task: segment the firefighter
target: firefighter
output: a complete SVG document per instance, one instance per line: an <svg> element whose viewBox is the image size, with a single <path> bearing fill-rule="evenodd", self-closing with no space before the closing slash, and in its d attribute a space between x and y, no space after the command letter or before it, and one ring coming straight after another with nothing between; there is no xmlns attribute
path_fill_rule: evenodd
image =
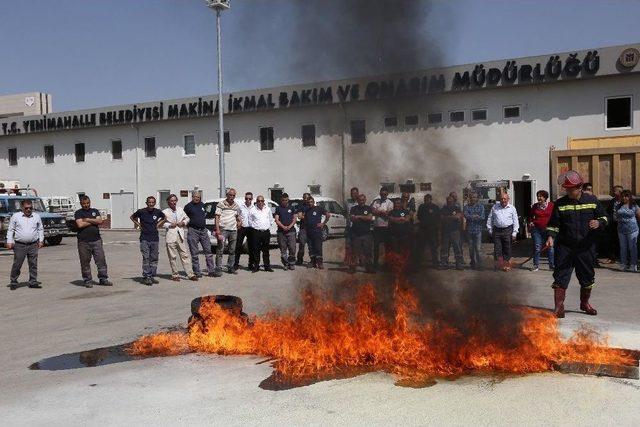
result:
<svg viewBox="0 0 640 427"><path fill-rule="evenodd" d="M554 247L555 255L554 281L552 287L554 291L554 313L559 319L564 317L564 305L565 295L574 267L580 286L580 309L589 315L596 315L598 311L590 305L589 300L592 289L595 284L595 272L597 230L603 229L607 222L605 211L594 195L583 192L582 187L583 182L582 178L576 171L570 170L559 177L559 182L568 193L556 201L547 228L548 237L545 245L549 248Z"/></svg>

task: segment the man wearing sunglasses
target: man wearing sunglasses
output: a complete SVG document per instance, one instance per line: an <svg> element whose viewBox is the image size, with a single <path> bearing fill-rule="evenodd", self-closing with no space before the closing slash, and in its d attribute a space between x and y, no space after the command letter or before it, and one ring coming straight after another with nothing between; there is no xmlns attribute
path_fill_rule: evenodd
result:
<svg viewBox="0 0 640 427"><path fill-rule="evenodd" d="M238 229L235 254L235 262L233 268L234 272L238 270L240 265L239 264L245 237L247 241L249 262L248 268L253 271L254 261L254 254L252 238L252 229L249 224L249 214L254 205L253 202L253 194L250 192L246 192L244 199L244 203L240 203L240 226Z"/></svg>
<svg viewBox="0 0 640 427"><path fill-rule="evenodd" d="M14 259L10 275L10 289L15 290L18 286L18 279L20 271L26 257L27 258L29 270L29 288L42 288L41 284L37 280L37 269L38 249L43 247L44 241L44 230L42 221L39 215L33 212L33 204L31 200L21 200L21 212L17 212L12 215L7 232L7 248L14 250Z"/></svg>
<svg viewBox="0 0 640 427"><path fill-rule="evenodd" d="M259 195L256 200L256 204L251 210L249 216L249 226L253 229L252 234L254 257L254 264L251 271L255 273L259 270L260 251L262 254L264 266L264 270L268 272L274 272L270 265L269 249L270 237L270 232L271 224L273 224L274 220L271 210L266 204L263 196Z"/></svg>

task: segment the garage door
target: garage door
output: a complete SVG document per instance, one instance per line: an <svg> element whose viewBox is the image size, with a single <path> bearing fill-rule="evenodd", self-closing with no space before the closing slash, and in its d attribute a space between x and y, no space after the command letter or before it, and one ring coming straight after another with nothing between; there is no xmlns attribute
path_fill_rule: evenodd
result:
<svg viewBox="0 0 640 427"><path fill-rule="evenodd" d="M134 202L134 192L124 192L120 193L110 193L111 205L111 229L131 229L135 227L129 217L135 211Z"/></svg>

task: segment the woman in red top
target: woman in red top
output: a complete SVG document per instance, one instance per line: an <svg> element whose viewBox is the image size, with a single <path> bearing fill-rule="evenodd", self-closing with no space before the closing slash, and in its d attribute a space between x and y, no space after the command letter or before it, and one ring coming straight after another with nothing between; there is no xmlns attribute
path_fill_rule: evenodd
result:
<svg viewBox="0 0 640 427"><path fill-rule="evenodd" d="M550 218L554 206L553 202L548 201L549 194L546 190L541 190L536 193L538 202L533 204L531 208L529 220L529 226L534 242L534 250L533 261L534 265L532 271L539 271L540 252L547 237L546 228ZM554 250L552 246L548 251L549 269L554 270Z"/></svg>

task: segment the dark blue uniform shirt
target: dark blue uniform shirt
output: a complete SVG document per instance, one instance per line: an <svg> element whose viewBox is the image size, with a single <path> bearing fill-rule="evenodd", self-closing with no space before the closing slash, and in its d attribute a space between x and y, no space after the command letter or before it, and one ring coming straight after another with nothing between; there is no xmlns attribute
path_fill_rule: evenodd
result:
<svg viewBox="0 0 640 427"><path fill-rule="evenodd" d="M284 225L288 225L292 223L294 216L296 212L294 208L290 205L284 207L280 205L275 208L275 215L279 215L279 221ZM278 227L279 231L282 228Z"/></svg>
<svg viewBox="0 0 640 427"><path fill-rule="evenodd" d="M316 230L320 231L317 225L322 222L322 216L326 214L325 208L317 205L313 207L308 207L304 214L304 220L305 228L310 231L312 230Z"/></svg>
<svg viewBox="0 0 640 427"><path fill-rule="evenodd" d="M92 242L96 241L100 239L100 234L99 229L97 225L90 225L84 228L78 229L77 233L77 237L78 241L88 242ZM76 220L82 218L95 219L100 216L100 212L97 209L91 208L87 209L80 209L75 212L74 217Z"/></svg>
<svg viewBox="0 0 640 427"><path fill-rule="evenodd" d="M189 218L188 227L197 229L201 230L205 228L206 224L206 214L205 207L204 203L200 202L196 204L192 202L185 204L184 211Z"/></svg>
<svg viewBox="0 0 640 427"><path fill-rule="evenodd" d="M146 208L141 208L133 214L134 218L138 219L142 227L140 237L140 241L159 242L159 235L157 225L165 216L163 212L158 209L154 209L150 210Z"/></svg>
<svg viewBox="0 0 640 427"><path fill-rule="evenodd" d="M309 206L303 203L304 204L299 205L296 210L295 212L296 214L300 213L305 214L306 212L309 208ZM305 220L301 220L303 221L300 221L300 228L305 228Z"/></svg>

